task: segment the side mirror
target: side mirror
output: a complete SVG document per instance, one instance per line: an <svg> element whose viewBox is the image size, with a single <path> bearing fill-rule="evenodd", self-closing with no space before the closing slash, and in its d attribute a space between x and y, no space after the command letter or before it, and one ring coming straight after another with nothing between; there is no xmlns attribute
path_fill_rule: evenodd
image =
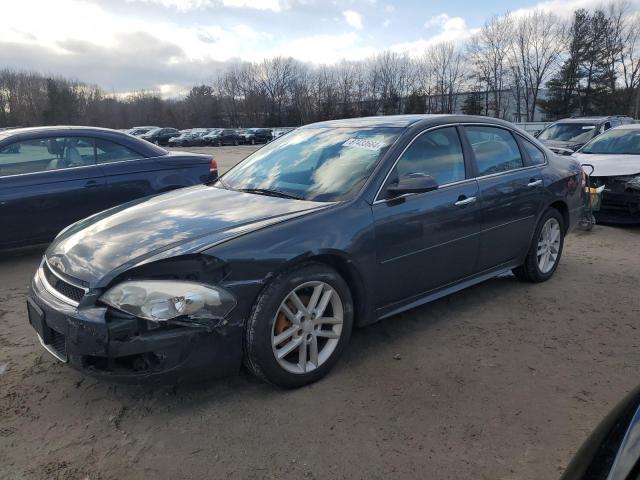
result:
<svg viewBox="0 0 640 480"><path fill-rule="evenodd" d="M387 188L387 198L394 198L405 194L416 193L421 193L436 190L439 186L436 180L430 175L414 175L402 176L397 183L389 185Z"/></svg>

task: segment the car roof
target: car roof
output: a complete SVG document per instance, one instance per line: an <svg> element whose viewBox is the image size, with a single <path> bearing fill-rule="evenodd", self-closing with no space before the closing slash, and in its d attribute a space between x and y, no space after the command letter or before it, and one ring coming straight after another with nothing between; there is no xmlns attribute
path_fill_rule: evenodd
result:
<svg viewBox="0 0 640 480"><path fill-rule="evenodd" d="M640 123L632 123L630 124L625 124L614 127L613 129L622 130L640 130Z"/></svg>
<svg viewBox="0 0 640 480"><path fill-rule="evenodd" d="M129 147L144 156L148 157L159 156L167 154L165 150L153 144L137 138L126 133L111 129L98 127L76 126L44 126L36 127L18 128L0 132L0 143L10 142L39 138L45 136L71 136L75 135L84 136L89 136L113 141Z"/></svg>
<svg viewBox="0 0 640 480"><path fill-rule="evenodd" d="M402 115L375 116L333 120L308 124L301 128L320 128L350 127L354 128L363 127L387 127L406 128L415 125L419 123L423 125L433 124L434 125L450 123L489 123L513 128L513 124L502 120L490 117L469 115L439 114L406 114Z"/></svg>
<svg viewBox="0 0 640 480"><path fill-rule="evenodd" d="M573 117L561 119L553 123L597 123L612 119L628 119L631 117L614 115L612 116L595 116L577 117Z"/></svg>

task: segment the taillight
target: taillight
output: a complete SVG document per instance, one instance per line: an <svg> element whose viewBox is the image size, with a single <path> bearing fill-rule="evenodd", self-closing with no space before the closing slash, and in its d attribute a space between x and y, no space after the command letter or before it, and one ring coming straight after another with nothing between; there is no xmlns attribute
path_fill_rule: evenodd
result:
<svg viewBox="0 0 640 480"><path fill-rule="evenodd" d="M212 174L216 174L217 176L218 166L216 160L213 158L211 158L210 165L210 173Z"/></svg>

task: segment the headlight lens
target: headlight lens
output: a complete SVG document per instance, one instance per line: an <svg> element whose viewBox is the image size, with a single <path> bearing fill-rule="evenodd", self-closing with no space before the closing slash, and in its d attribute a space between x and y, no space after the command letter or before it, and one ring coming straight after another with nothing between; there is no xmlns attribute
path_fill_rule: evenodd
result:
<svg viewBox="0 0 640 480"><path fill-rule="evenodd" d="M181 281L145 280L143 281L127 281L119 284L108 290L100 299L104 303L114 308L138 317L157 322L161 322L183 316L194 317L200 319L220 319L224 317L235 307L236 301L232 294L221 288L213 286L208 286L193 282Z"/></svg>

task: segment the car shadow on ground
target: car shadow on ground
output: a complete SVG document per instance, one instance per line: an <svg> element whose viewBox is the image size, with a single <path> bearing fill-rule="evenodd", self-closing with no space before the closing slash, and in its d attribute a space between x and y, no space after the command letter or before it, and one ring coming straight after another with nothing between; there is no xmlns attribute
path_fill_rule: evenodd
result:
<svg viewBox="0 0 640 480"><path fill-rule="evenodd" d="M454 320L458 312L468 314L483 303L495 300L496 291L504 292L520 289L524 285L512 276L496 278L404 313L389 318L363 328L354 329L349 345L335 368L322 381L302 389L331 389L332 378L339 384L344 384L342 377L349 377L349 369L367 369L371 357L380 355L380 350L385 349L386 359L390 362L402 359L403 343L413 338L427 338L431 331L439 328L442 322ZM154 409L177 413L205 407L210 408L220 404L239 402L246 397L251 397L253 401L267 400L281 396L297 395L300 390L287 391L265 383L254 377L242 368L238 375L225 378L173 385L120 385L94 379L68 369L67 374L84 394L91 389L91 397L106 396L122 404L124 408L130 410L152 404ZM389 351L389 345L395 346Z"/></svg>

